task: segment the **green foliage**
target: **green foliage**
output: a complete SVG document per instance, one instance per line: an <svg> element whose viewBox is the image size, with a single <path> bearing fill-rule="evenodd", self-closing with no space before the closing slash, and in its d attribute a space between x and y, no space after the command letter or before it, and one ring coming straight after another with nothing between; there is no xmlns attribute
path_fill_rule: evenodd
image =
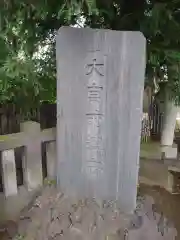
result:
<svg viewBox="0 0 180 240"><path fill-rule="evenodd" d="M56 100L56 74L55 51L55 36L58 29L63 25L68 25L75 24L81 15L83 7L90 14L95 14L97 9L94 0L79 0L75 1L71 0L60 1L52 0L25 1L13 0L5 0L0 3L0 28L1 32L0 39L0 47L1 51L0 58L0 103L12 102L22 109L21 110L27 113L33 108L38 106L42 101L55 102Z"/></svg>
<svg viewBox="0 0 180 240"><path fill-rule="evenodd" d="M59 0L39 0L35 1L31 0L26 1L24 0L3 0L0 4L0 47L1 51L0 58L0 103L13 102L26 112L32 108L36 107L43 101L55 102L56 98L56 73L55 50L55 36L59 28L63 25L71 25L78 24L79 19L83 16L84 25L96 28L107 28L117 30L132 30L143 32L147 40L147 59L146 78L153 87L159 81L168 79L167 89L178 105L180 102L180 83L179 78L180 72L180 46L180 0L175 0L171 1L165 0L97 0Z"/></svg>
<svg viewBox="0 0 180 240"><path fill-rule="evenodd" d="M13 239L16 240L24 240L25 238L25 236L19 234Z"/></svg>
<svg viewBox="0 0 180 240"><path fill-rule="evenodd" d="M48 179L46 178L44 181L45 186L55 186L56 184L56 180Z"/></svg>
<svg viewBox="0 0 180 240"><path fill-rule="evenodd" d="M117 30L122 30L141 31L147 39L147 56L146 79L156 90L156 87L160 81L168 81L166 91L168 91L170 96L175 100L176 104L180 104L180 54L180 4L180 0L169 1L167 0L139 0L135 1L131 0L114 0L102 5L102 1L96 3L99 10L99 16L90 16L86 17L86 24L92 27L102 27Z"/></svg>

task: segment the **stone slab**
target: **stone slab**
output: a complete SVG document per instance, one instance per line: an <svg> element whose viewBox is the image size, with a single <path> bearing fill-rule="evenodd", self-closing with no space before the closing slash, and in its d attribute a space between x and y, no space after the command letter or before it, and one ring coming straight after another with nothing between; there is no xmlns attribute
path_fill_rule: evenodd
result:
<svg viewBox="0 0 180 240"><path fill-rule="evenodd" d="M58 182L61 190L71 196L86 197L109 200L116 200L124 212L132 212L136 205L136 198L138 177L141 121L144 83L145 61L145 37L139 32L122 32L106 30L86 29L79 29L64 27L58 31L56 47L57 61L57 135Z"/></svg>

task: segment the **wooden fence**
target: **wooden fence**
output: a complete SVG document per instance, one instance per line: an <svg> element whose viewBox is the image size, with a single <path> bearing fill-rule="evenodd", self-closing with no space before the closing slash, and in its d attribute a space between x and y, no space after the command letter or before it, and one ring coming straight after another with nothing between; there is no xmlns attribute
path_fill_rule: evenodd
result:
<svg viewBox="0 0 180 240"><path fill-rule="evenodd" d="M24 121L24 116L21 110L17 108L14 104L8 104L6 105L0 105L0 135L8 134L12 133L16 133L20 131L20 123ZM55 127L56 125L56 104L51 104L45 103L41 105L40 109L32 109L30 113L29 112L29 116L28 120L35 121L40 123L42 129L46 128Z"/></svg>

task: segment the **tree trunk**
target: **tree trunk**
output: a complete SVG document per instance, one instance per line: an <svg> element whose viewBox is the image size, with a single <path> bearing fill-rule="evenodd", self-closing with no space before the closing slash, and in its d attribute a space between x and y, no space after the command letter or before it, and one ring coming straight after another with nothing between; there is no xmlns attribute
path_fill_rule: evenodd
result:
<svg viewBox="0 0 180 240"><path fill-rule="evenodd" d="M164 119L162 132L161 139L161 145L166 146L172 146L174 138L174 134L176 122L177 113L178 109L171 100L167 101L169 100L165 101L165 108Z"/></svg>

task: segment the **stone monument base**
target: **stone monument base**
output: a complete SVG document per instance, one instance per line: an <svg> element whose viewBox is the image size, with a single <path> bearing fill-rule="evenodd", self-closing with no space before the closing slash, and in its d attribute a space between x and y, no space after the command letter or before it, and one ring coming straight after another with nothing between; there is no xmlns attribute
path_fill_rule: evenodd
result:
<svg viewBox="0 0 180 240"><path fill-rule="evenodd" d="M18 228L18 235L25 238L22 239L32 239L37 240L41 239L68 240L128 240L138 240L142 239L151 240L162 240L167 239L171 240L175 239L176 231L173 227L163 215L156 212L156 209L152 198L147 196L145 197L139 197L137 203L137 207L133 215L129 216L124 214L117 208L115 202L103 202L100 204L93 199L87 199L76 201L62 194L58 193L54 187L47 187L29 210L24 213L20 220Z"/></svg>

